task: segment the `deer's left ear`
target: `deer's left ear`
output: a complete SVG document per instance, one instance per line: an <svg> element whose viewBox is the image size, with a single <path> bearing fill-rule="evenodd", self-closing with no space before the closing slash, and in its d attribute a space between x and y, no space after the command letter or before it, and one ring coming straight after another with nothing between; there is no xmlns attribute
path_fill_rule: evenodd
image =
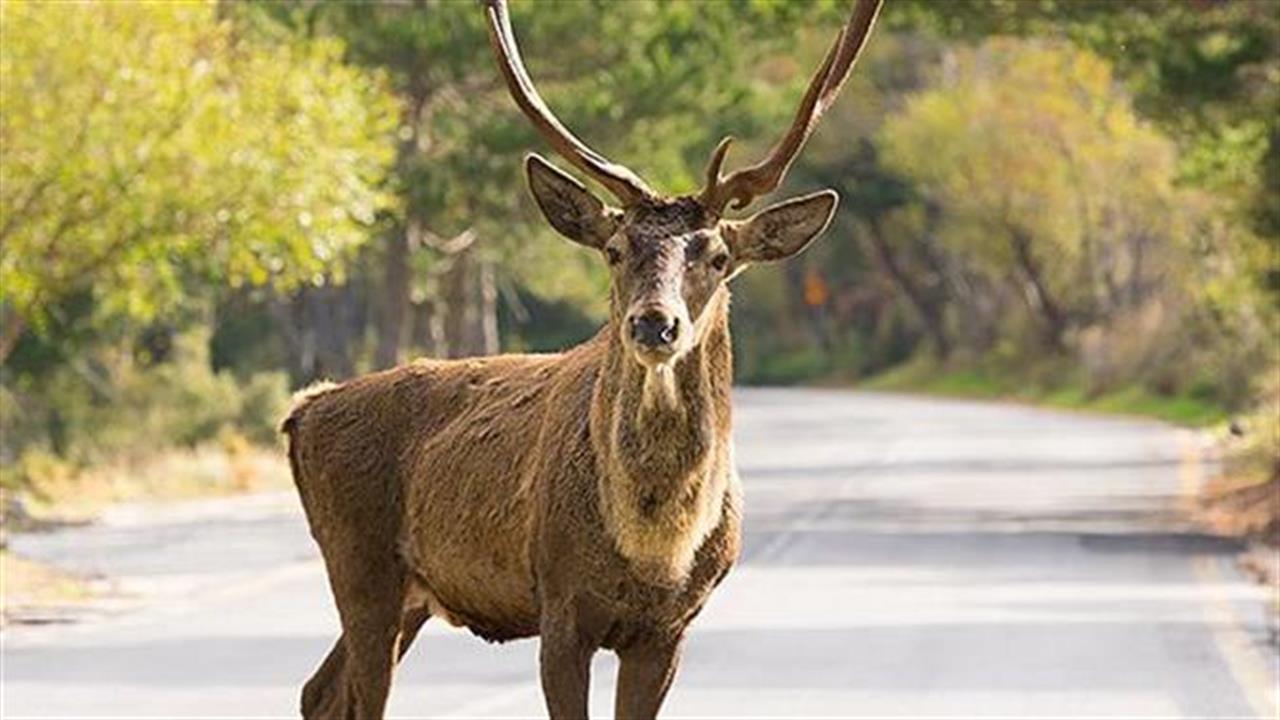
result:
<svg viewBox="0 0 1280 720"><path fill-rule="evenodd" d="M825 190L771 206L745 220L729 223L725 230L726 239L732 250L735 260L742 262L773 261L790 257L800 252L828 226L838 203L838 194L832 190Z"/></svg>

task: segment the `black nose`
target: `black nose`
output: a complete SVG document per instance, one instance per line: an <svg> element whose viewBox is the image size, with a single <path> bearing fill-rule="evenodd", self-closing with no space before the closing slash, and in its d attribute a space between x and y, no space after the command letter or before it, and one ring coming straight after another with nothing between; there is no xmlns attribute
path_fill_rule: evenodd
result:
<svg viewBox="0 0 1280 720"><path fill-rule="evenodd" d="M677 319L660 310L651 309L631 318L631 335L633 340L642 346L655 347L673 344L676 339L679 331Z"/></svg>

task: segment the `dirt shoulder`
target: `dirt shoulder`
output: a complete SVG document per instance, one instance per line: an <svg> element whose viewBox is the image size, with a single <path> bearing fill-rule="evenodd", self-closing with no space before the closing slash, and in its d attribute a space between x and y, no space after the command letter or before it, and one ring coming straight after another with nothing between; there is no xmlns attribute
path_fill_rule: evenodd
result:
<svg viewBox="0 0 1280 720"><path fill-rule="evenodd" d="M0 550L0 583L3 587L0 611L0 628L15 622L37 624L57 622L93 598L98 591L92 579L56 568L50 565L26 559L6 550Z"/></svg>
<svg viewBox="0 0 1280 720"><path fill-rule="evenodd" d="M124 517L163 517L217 498L231 499L290 490L291 481L283 454L272 448L214 446L167 451L140 462L110 464L74 472L51 472L20 492L6 491L0 534L0 625L66 623L93 607L119 604L123 592L109 566L94 561L101 551L91 547L57 549L56 538L91 533L94 528L110 527Z"/></svg>

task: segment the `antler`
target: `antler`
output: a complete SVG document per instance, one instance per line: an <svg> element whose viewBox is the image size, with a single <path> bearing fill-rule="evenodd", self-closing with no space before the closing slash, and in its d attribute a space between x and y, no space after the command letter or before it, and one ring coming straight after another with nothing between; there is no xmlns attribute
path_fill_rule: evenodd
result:
<svg viewBox="0 0 1280 720"><path fill-rule="evenodd" d="M539 95L523 64L510 22L505 0L480 0L485 8L490 41L500 69L513 98L540 133L560 155L609 190L625 207L657 196L634 172L601 156L573 135L554 115Z"/></svg>
<svg viewBox="0 0 1280 720"><path fill-rule="evenodd" d="M707 183L699 198L704 207L719 216L731 201L734 209L743 209L756 198L774 191L781 183L787 172L824 113L836 99L853 65L864 46L884 0L858 0L846 25L842 30L810 83L790 128L765 159L749 167L735 171L722 179L720 171L733 138L725 137L716 148L707 167Z"/></svg>

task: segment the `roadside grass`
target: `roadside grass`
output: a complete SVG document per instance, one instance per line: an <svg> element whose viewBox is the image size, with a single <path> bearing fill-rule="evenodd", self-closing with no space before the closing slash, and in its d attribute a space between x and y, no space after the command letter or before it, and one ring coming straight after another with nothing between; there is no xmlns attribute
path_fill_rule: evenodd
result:
<svg viewBox="0 0 1280 720"><path fill-rule="evenodd" d="M1187 395L1162 396L1135 385L1098 393L1090 393L1083 382L1070 372L1049 364L1021 367L1015 371L989 367L947 368L926 358L912 360L859 383L860 388L872 390L931 394L964 398L1014 400L1048 407L1124 415L1149 417L1185 426L1207 428L1228 419L1228 412L1212 402Z"/></svg>
<svg viewBox="0 0 1280 720"><path fill-rule="evenodd" d="M132 501L163 502L289 488L291 481L287 464L280 450L252 444L232 432L215 441L192 448L160 449L142 458L122 459L80 468L47 453L25 453L14 468L7 468L3 498L3 532L42 531L64 524L90 522L112 504ZM0 549L0 625L50 621L60 610L83 604L98 597L93 580Z"/></svg>
<svg viewBox="0 0 1280 720"><path fill-rule="evenodd" d="M290 487L290 475L282 452L249 444L235 437L197 447L162 450L142 459L124 459L83 468L71 467L50 457L31 456L23 459L28 463L19 492L10 494L21 499L21 514L36 524L49 521L64 522L90 520L111 504L130 501L166 501L235 494ZM18 518L14 525L21 525L23 518Z"/></svg>
<svg viewBox="0 0 1280 720"><path fill-rule="evenodd" d="M120 460L79 469L45 453L26 454L13 471L22 480L5 488L3 526L7 532L40 531L68 523L90 522L111 504L132 501L165 502L289 487L290 475L282 452L246 443L238 436L227 435L218 442L191 448L160 450L142 459ZM95 600L93 581L0 549L0 624L48 621L49 613Z"/></svg>
<svg viewBox="0 0 1280 720"><path fill-rule="evenodd" d="M1198 508L1200 521L1216 532L1250 539L1250 549L1241 557L1241 566L1261 583L1273 588L1280 587L1280 377L1276 377L1260 404L1235 422L1238 433L1224 432L1220 438L1222 460L1220 472L1205 484ZM1273 606L1276 616L1280 617L1280 595L1273 594Z"/></svg>
<svg viewBox="0 0 1280 720"><path fill-rule="evenodd" d="M1253 537L1273 547L1280 547L1280 378L1259 405L1235 421L1236 433L1222 432L1219 440L1222 451L1221 473L1206 485L1203 502L1206 518L1214 529L1232 534ZM1280 576L1280 566L1274 574Z"/></svg>
<svg viewBox="0 0 1280 720"><path fill-rule="evenodd" d="M18 556L8 550L0 550L0 625L7 624L31 608L44 608L74 605L93 599L93 591L88 581L75 575Z"/></svg>

